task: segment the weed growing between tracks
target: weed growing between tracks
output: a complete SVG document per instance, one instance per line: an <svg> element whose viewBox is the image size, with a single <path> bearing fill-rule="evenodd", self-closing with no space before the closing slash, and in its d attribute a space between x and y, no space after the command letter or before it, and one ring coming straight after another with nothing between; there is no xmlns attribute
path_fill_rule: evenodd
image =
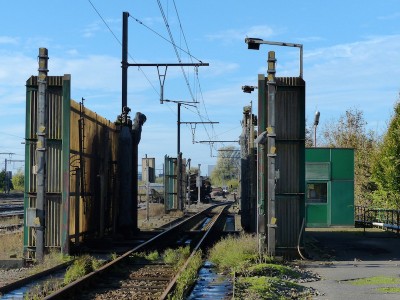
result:
<svg viewBox="0 0 400 300"><path fill-rule="evenodd" d="M169 249L165 250L163 257L166 264L175 265L177 269L178 268L182 266L185 261L186 261L190 254L190 247L188 246L186 247L180 247L177 249Z"/></svg>
<svg viewBox="0 0 400 300"><path fill-rule="evenodd" d="M290 265L286 265L276 262L272 258L265 255L260 256L258 253L257 238L254 236L244 234L238 237L229 236L216 243L209 253L209 260L214 263L220 271L231 274L234 278L234 294L236 299L311 299L316 292L315 290L297 284L297 282L312 281L318 280L318 278L310 273L296 268Z"/></svg>
<svg viewBox="0 0 400 300"><path fill-rule="evenodd" d="M92 257L88 255L83 255L74 261L74 263L68 268L64 278L64 284L66 285L92 272L100 267L103 263L103 262Z"/></svg>
<svg viewBox="0 0 400 300"><path fill-rule="evenodd" d="M168 299L175 300L184 299L188 291L192 286L196 280L198 271L202 265L203 262L202 257L202 251L197 251L191 258L188 264L184 270L180 275L177 281L173 294L168 296ZM167 249L164 253L164 262L170 264L174 264L176 268L181 268L190 255L190 250L189 246L186 247L181 247L176 250L172 249Z"/></svg>

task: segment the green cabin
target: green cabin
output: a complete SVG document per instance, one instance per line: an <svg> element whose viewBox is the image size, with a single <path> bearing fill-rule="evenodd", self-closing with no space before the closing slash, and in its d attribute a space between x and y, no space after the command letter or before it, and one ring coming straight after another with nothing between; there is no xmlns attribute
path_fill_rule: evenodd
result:
<svg viewBox="0 0 400 300"><path fill-rule="evenodd" d="M306 172L306 197L305 201L306 217L306 227L312 227L349 226L354 226L354 149L344 148L306 148L305 152Z"/></svg>

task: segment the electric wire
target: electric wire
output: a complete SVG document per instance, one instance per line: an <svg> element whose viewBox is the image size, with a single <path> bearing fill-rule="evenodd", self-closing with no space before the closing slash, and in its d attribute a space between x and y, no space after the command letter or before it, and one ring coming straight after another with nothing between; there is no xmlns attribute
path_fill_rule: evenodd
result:
<svg viewBox="0 0 400 300"><path fill-rule="evenodd" d="M110 27L102 16L98 10L94 5L91 0L88 0L94 10L103 22L115 39L120 45L122 48L122 43L118 38ZM154 91L158 94L160 94L159 93L146 74L143 70L142 68L138 67L138 68L142 73L148 82L152 87ZM136 62L129 52L128 53L129 57L131 58L134 63L136 63Z"/></svg>
<svg viewBox="0 0 400 300"><path fill-rule="evenodd" d="M175 1L176 0L173 0L173 2L179 25L180 29L181 32L186 46L187 52L185 52L189 54L190 58L192 58L187 41L186 36L184 32L182 24L177 7ZM206 120L210 121L208 113L203 96L199 77L198 76L198 68L196 68L195 77L195 81L197 78L198 87L199 93L200 91L201 98L206 116L207 116ZM211 140L210 135L205 124L202 124L204 128L209 139ZM196 107L197 113L201 120L202 121L204 121L200 113L200 111L198 107ZM215 132L213 124L211 124L213 134L214 133L215 135ZM214 147L214 144L210 144L210 147ZM196 88L196 85L193 86Z"/></svg>
<svg viewBox="0 0 400 300"><path fill-rule="evenodd" d="M178 51L177 50L177 46L175 43L169 24L161 4L160 0L157 0L160 11L164 20L164 22L166 27L171 41L176 55L179 63L182 63L182 61ZM182 73L184 77L185 81L193 102L195 102L195 98L194 96L190 85L185 71L182 65L181 67Z"/></svg>
<svg viewBox="0 0 400 300"><path fill-rule="evenodd" d="M193 63L193 58L202 64L202 61L194 56L190 53L186 37L184 33L182 25L176 5L175 1L173 1L175 10L178 20L180 28L187 50L185 50L181 47L177 46L173 38L171 30L161 4L159 0L158 0L158 4L171 40L169 40L161 35L138 19L130 15L128 15L138 23L145 27L161 38L173 45L176 55L178 59L179 63L183 63L177 50L178 49L182 51L188 55ZM206 120L210 121L204 99L197 70L196 68L195 78L197 81L204 109L207 117L202 116L200 110L196 105L196 112L193 111L187 108L187 109L196 114L202 121ZM116 41L122 46L122 42L118 38L106 21L102 16L91 0L88 1L96 13L108 29ZM185 71L183 67L181 67L182 72L184 76L188 89L191 95L193 101L195 102L195 98ZM159 93L143 69L139 66L138 68L156 93L159 95ZM203 126L209 139L212 140L205 124L204 123ZM128 51L129 58L130 57L135 64L137 62ZM173 112L174 112L171 107L167 102L167 107ZM213 124L211 124L213 132L215 136L215 130ZM216 150L213 142L210 146Z"/></svg>

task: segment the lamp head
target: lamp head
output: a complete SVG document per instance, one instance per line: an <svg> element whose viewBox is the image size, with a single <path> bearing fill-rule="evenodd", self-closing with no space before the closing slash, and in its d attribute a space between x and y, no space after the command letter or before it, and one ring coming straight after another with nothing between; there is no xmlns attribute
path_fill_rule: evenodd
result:
<svg viewBox="0 0 400 300"><path fill-rule="evenodd" d="M248 49L255 50L259 50L260 46L260 43L264 40L257 38L245 38L245 43L249 44L248 45Z"/></svg>
<svg viewBox="0 0 400 300"><path fill-rule="evenodd" d="M243 88L242 89L244 93L250 93L254 91L254 86L250 86L246 85L241 87Z"/></svg>
<svg viewBox="0 0 400 300"><path fill-rule="evenodd" d="M314 126L318 126L319 123L320 113L319 111L316 111L315 116L314 122Z"/></svg>

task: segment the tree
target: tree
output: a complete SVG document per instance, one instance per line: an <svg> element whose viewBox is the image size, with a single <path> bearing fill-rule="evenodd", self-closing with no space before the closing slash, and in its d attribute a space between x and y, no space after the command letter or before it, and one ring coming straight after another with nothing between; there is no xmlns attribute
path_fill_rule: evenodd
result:
<svg viewBox="0 0 400 300"><path fill-rule="evenodd" d="M378 152L374 161L372 172L373 177L378 187L374 194L374 204L379 207L400 209L400 102L397 102L394 109L394 115L391 120L387 131L383 138L382 144Z"/></svg>
<svg viewBox="0 0 400 300"><path fill-rule="evenodd" d="M6 183L6 171L3 169L0 173L0 189L1 191L5 191ZM13 189L13 185L11 180L8 178L9 183L8 187L11 191Z"/></svg>
<svg viewBox="0 0 400 300"><path fill-rule="evenodd" d="M341 148L354 148L355 152L355 161L354 165L355 175L355 205L369 205L372 200L372 193L378 188L371 176L372 174L372 163L375 151L377 151L379 139L374 131L366 129L367 123L364 118L363 112L355 108L353 109L349 109L341 116L337 122L332 121L325 125L323 131L324 143L326 147Z"/></svg>
<svg viewBox="0 0 400 300"><path fill-rule="evenodd" d="M14 189L20 191L24 191L24 174L22 170L18 170L18 172L17 173L13 175L12 179L12 183L14 187Z"/></svg>
<svg viewBox="0 0 400 300"><path fill-rule="evenodd" d="M240 156L238 150L231 146L226 147L222 147L218 152L217 164L212 173L210 177L213 185L224 186L222 185L227 185L229 181L233 179L237 181L239 176Z"/></svg>

